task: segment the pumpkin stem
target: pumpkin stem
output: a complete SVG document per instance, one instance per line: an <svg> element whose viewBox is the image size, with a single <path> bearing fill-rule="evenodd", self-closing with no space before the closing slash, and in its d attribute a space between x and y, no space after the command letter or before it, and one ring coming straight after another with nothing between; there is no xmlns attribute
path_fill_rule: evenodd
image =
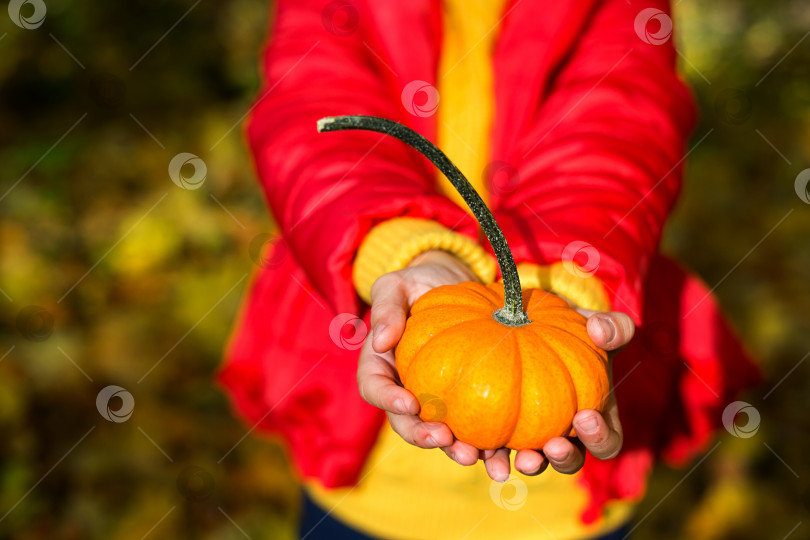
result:
<svg viewBox="0 0 810 540"><path fill-rule="evenodd" d="M503 277L505 302L504 307L494 313L495 320L510 326L521 326L531 322L523 309L521 288L516 266L503 233L481 197L460 171L438 147L421 135L402 124L383 118L368 116L353 115L321 118L317 124L318 132L326 132L358 129L378 132L394 137L416 149L434 164L448 179L463 198L483 230L493 248Z"/></svg>

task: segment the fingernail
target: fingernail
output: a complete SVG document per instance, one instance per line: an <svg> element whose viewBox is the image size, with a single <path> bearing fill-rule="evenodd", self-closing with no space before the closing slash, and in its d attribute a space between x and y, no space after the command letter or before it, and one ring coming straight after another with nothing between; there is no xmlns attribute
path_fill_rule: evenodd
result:
<svg viewBox="0 0 810 540"><path fill-rule="evenodd" d="M429 436L426 438L426 442L430 445L437 447L439 446L438 442L431 436Z"/></svg>
<svg viewBox="0 0 810 540"><path fill-rule="evenodd" d="M509 476L508 473L502 472L499 474L495 474L496 478L493 479L497 482L502 483L508 480Z"/></svg>
<svg viewBox="0 0 810 540"><path fill-rule="evenodd" d="M376 327L375 328L373 332L374 334L374 342L378 344L387 326L386 324L381 324Z"/></svg>
<svg viewBox="0 0 810 540"><path fill-rule="evenodd" d="M579 418L576 424L577 431L586 434L594 434L598 429L598 423L597 419L595 415L593 414Z"/></svg>
<svg viewBox="0 0 810 540"><path fill-rule="evenodd" d="M615 329L613 323L606 319L601 317L598 317L597 321L603 333L605 340L606 344L610 343L615 337Z"/></svg>
<svg viewBox="0 0 810 540"><path fill-rule="evenodd" d="M403 399L399 398L394 402L395 412L396 412L400 414L407 414L408 410Z"/></svg>

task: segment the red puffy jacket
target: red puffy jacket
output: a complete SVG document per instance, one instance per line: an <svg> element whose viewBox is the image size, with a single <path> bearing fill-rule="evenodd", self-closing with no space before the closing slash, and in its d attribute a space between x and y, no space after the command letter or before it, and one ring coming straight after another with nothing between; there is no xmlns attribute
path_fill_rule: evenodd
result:
<svg viewBox="0 0 810 540"><path fill-rule="evenodd" d="M624 449L610 461L586 460L583 477L593 497L585 519L594 519L608 499L640 496L655 456L681 463L702 448L720 422L722 410L738 390L757 380L757 370L721 317L707 288L657 252L662 228L679 191L685 141L693 126L694 110L690 94L676 74L673 43L657 45L644 42L633 28L639 9L622 0L532 1L510 1L493 55L496 104L490 157L518 168L520 184L508 193L493 193L491 205L518 262L550 263L560 261L563 248L576 239L596 246L601 256L597 274L610 292L613 308L630 314L639 327L635 340L614 360L614 380L625 436ZM265 62L265 84L251 110L248 133L258 173L280 233L271 256L255 276L219 376L242 416L261 431L281 434L299 471L332 487L354 483L384 419L383 413L362 401L355 387L357 352L338 348L329 337L329 323L341 312L366 317L368 309L356 295L351 278L353 257L369 228L393 216L427 217L477 239L477 226L471 216L435 190L435 168L400 142L371 133L347 132L338 137L318 135L314 126L321 116L362 113L394 119L435 140L435 117L414 117L401 104L401 89L415 79L435 84L442 37L440 0L354 1L359 27L349 35L327 32L321 19L326 0L278 0ZM668 12L667 2L649 1L644 5Z"/></svg>

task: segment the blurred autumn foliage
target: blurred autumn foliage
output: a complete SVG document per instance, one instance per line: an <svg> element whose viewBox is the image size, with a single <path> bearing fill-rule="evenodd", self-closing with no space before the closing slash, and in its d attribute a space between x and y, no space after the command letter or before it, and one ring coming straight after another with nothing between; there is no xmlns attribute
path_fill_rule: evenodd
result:
<svg viewBox="0 0 810 540"><path fill-rule="evenodd" d="M47 17L40 28L25 30L0 13L0 374L0 539L293 538L298 505L294 478L278 445L253 436L236 420L212 379L254 265L250 241L272 230L241 134L242 120L259 86L257 54L264 39L269 6L260 0L127 2L47 2ZM636 538L810 538L808 406L810 314L810 206L797 197L793 181L810 163L810 16L805 0L684 2L677 4L675 19L683 73L690 81L703 108L682 197L666 233L664 248L703 276L762 365L769 380L744 398L761 412L761 427L753 438L735 438L722 432L722 444L696 469L657 470L637 517ZM198 190L179 189L166 174L170 160L183 151L204 159L208 175ZM96 395L107 385L119 385L134 396L134 414L124 422L107 422L96 409Z"/></svg>

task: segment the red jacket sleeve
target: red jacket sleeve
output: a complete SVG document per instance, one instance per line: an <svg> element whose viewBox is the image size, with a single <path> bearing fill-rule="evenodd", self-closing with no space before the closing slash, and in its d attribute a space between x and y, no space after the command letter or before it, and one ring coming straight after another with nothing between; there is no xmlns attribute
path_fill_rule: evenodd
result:
<svg viewBox="0 0 810 540"><path fill-rule="evenodd" d="M602 1L572 40L574 47L558 69L514 153L520 176L518 188L496 200L497 214L517 261L550 262L565 260L578 251L576 261L586 265L583 270L594 270L608 288L615 309L625 311L640 323L641 286L652 256L657 250L663 225L679 191L684 143L694 124L694 110L690 92L678 77L672 38L660 46L643 42L633 26L640 9L621 0ZM651 2L647 4L669 13L667 2ZM648 28L656 34L653 20ZM571 242L588 243L592 248Z"/></svg>
<svg viewBox="0 0 810 540"><path fill-rule="evenodd" d="M400 87L365 44L374 40L372 18L358 2L350 8L358 10L358 28L349 35L327 31L324 21L325 0L281 0L277 2L272 37L264 57L265 81L248 124L248 136L259 176L271 210L281 232L311 283L336 311L358 313L359 302L351 281L351 262L366 232L378 221L396 216L422 217L435 220L462 233L476 236L475 222L447 198L434 192L435 172L424 159L403 144L382 134L362 132L316 133L316 121L325 116L352 114L374 115L393 119L419 129L414 120L401 106ZM430 73L430 58L421 58L427 69Z"/></svg>

